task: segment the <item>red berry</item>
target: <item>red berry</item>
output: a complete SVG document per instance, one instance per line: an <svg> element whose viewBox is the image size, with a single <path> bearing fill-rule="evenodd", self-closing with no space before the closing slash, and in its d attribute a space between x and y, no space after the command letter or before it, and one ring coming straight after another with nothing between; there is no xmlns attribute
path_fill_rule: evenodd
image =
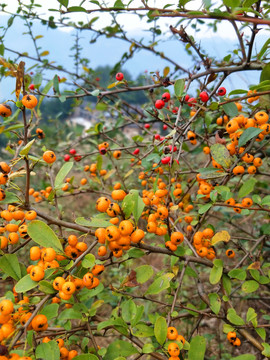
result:
<svg viewBox="0 0 270 360"><path fill-rule="evenodd" d="M165 140L165 136L161 136L160 139L160 141L164 141ZM165 124L165 126L166 126L166 125Z"/></svg>
<svg viewBox="0 0 270 360"><path fill-rule="evenodd" d="M103 147L99 149L99 151L101 155L105 155L107 151L108 150L104 147Z"/></svg>
<svg viewBox="0 0 270 360"><path fill-rule="evenodd" d="M160 140L160 135L159 134L155 134L155 137L154 135L155 140Z"/></svg>
<svg viewBox="0 0 270 360"><path fill-rule="evenodd" d="M30 75L33 75L34 73L35 72L30 72Z"/></svg>
<svg viewBox="0 0 270 360"><path fill-rule="evenodd" d="M165 106L165 102L162 100L158 100L155 102L155 106L157 109L161 109Z"/></svg>
<svg viewBox="0 0 270 360"><path fill-rule="evenodd" d="M95 78L96 81L100 81L100 78L98 77Z"/></svg>
<svg viewBox="0 0 270 360"><path fill-rule="evenodd" d="M66 154L64 156L64 161L66 161L66 162L70 160L70 155Z"/></svg>
<svg viewBox="0 0 270 360"><path fill-rule="evenodd" d="M165 123L163 126L163 130L167 130L168 127Z"/></svg>
<svg viewBox="0 0 270 360"><path fill-rule="evenodd" d="M192 97L193 98L189 98L188 101L188 106L191 107L198 101L196 99Z"/></svg>
<svg viewBox="0 0 270 360"><path fill-rule="evenodd" d="M34 90L35 89L35 85L34 84L30 84L29 86L29 90Z"/></svg>
<svg viewBox="0 0 270 360"><path fill-rule="evenodd" d="M161 159L161 163L164 164L164 165L169 163L171 159L171 158L172 157L169 156L165 157Z"/></svg>
<svg viewBox="0 0 270 360"><path fill-rule="evenodd" d="M201 95L199 95L202 102L207 102L209 100L209 96L206 91L204 91L199 94Z"/></svg>
<svg viewBox="0 0 270 360"><path fill-rule="evenodd" d="M186 96L185 94L184 101L187 102L190 98L191 97L187 94Z"/></svg>
<svg viewBox="0 0 270 360"><path fill-rule="evenodd" d="M115 75L117 76L115 76L117 81L122 81L124 78L124 74L120 72Z"/></svg>
<svg viewBox="0 0 270 360"><path fill-rule="evenodd" d="M173 152L176 152L177 151L177 147L175 146L174 145Z"/></svg>
<svg viewBox="0 0 270 360"><path fill-rule="evenodd" d="M168 102L170 99L170 93L166 92L164 94L163 92L162 99L164 102Z"/></svg>
<svg viewBox="0 0 270 360"><path fill-rule="evenodd" d="M76 150L74 149L70 149L69 153L72 155L75 155L76 154Z"/></svg>
<svg viewBox="0 0 270 360"><path fill-rule="evenodd" d="M172 110L173 113L176 114L178 113L178 107L174 107Z"/></svg>
<svg viewBox="0 0 270 360"><path fill-rule="evenodd" d="M220 96L224 96L226 93L226 88L224 87L220 87L218 90L217 94Z"/></svg>
<svg viewBox="0 0 270 360"><path fill-rule="evenodd" d="M149 129L150 128L150 124L145 124L144 127L145 129Z"/></svg>
<svg viewBox="0 0 270 360"><path fill-rule="evenodd" d="M82 157L79 155L78 155L74 157L74 160L77 162L81 161Z"/></svg>
<svg viewBox="0 0 270 360"><path fill-rule="evenodd" d="M138 155L140 153L140 149L138 148L137 148L133 151L133 155Z"/></svg>

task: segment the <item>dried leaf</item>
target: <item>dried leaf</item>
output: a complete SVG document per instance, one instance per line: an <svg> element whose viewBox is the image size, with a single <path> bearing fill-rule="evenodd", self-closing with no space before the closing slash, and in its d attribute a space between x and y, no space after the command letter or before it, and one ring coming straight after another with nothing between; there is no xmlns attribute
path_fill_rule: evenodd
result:
<svg viewBox="0 0 270 360"><path fill-rule="evenodd" d="M249 265L248 268L249 269L256 269L256 270L260 269L260 265L261 265L259 261L258 261L256 262L255 262Z"/></svg>
<svg viewBox="0 0 270 360"><path fill-rule="evenodd" d="M23 83L24 77L24 70L25 62L21 61L18 66L16 76L16 88L15 90L16 98L19 99L19 97Z"/></svg>
<svg viewBox="0 0 270 360"><path fill-rule="evenodd" d="M136 272L133 270L131 270L130 274L126 277L121 285L121 286L130 287L134 287L139 286L139 284L136 279Z"/></svg>

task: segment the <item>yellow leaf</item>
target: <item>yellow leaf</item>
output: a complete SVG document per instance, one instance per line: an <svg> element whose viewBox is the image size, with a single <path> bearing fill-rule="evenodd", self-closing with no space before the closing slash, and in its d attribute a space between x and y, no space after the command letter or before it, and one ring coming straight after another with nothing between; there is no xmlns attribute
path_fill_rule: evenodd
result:
<svg viewBox="0 0 270 360"><path fill-rule="evenodd" d="M134 171L132 168L131 171L130 169L124 177L125 178L129 177Z"/></svg>
<svg viewBox="0 0 270 360"><path fill-rule="evenodd" d="M133 47L134 49L135 44L133 41L131 45L130 44L129 52L132 53L133 51Z"/></svg>
<svg viewBox="0 0 270 360"><path fill-rule="evenodd" d="M185 195L182 200L183 204L183 208L185 208L188 204L189 206L189 201L191 196L189 193Z"/></svg>
<svg viewBox="0 0 270 360"><path fill-rule="evenodd" d="M25 63L22 61L21 61L18 66L16 76L16 86L15 90L16 98L19 99L19 97L21 90L24 78L24 69Z"/></svg>
<svg viewBox="0 0 270 360"><path fill-rule="evenodd" d="M4 131L5 127L6 126L1 126L0 129L0 134Z"/></svg>
<svg viewBox="0 0 270 360"><path fill-rule="evenodd" d="M170 70L171 69L167 66L166 66L163 71L163 76L165 77L169 74Z"/></svg>
<svg viewBox="0 0 270 360"><path fill-rule="evenodd" d="M256 262L255 262L249 265L248 268L249 269L256 269L256 270L260 269L260 262L258 261Z"/></svg>
<svg viewBox="0 0 270 360"><path fill-rule="evenodd" d="M35 40L45 37L42 35L37 35L35 38Z"/></svg>
<svg viewBox="0 0 270 360"><path fill-rule="evenodd" d="M115 82L107 86L108 89L110 89L114 87L119 83L117 82Z"/></svg>
<svg viewBox="0 0 270 360"><path fill-rule="evenodd" d="M178 205L173 205L175 206L170 207L170 211L175 211L179 209Z"/></svg>
<svg viewBox="0 0 270 360"><path fill-rule="evenodd" d="M173 266L172 269L173 274L174 274L176 277L179 271L179 266Z"/></svg>
<svg viewBox="0 0 270 360"><path fill-rule="evenodd" d="M229 242L230 238L231 238L229 233L226 231L224 230L219 232L214 235L211 241L211 245L214 245L218 243L219 242L227 242L225 243Z"/></svg>
<svg viewBox="0 0 270 360"><path fill-rule="evenodd" d="M104 180L106 180L113 175L116 171L115 169L112 169L104 176Z"/></svg>
<svg viewBox="0 0 270 360"><path fill-rule="evenodd" d="M42 56L46 56L49 55L49 51L44 51L40 54L41 58Z"/></svg>
<svg viewBox="0 0 270 360"><path fill-rule="evenodd" d="M89 69L87 67L83 66L83 69L84 71L89 73Z"/></svg>

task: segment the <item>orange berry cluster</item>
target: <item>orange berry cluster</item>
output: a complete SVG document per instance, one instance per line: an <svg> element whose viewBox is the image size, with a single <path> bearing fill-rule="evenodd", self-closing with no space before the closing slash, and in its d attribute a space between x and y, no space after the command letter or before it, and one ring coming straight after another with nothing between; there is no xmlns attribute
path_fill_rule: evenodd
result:
<svg viewBox="0 0 270 360"><path fill-rule="evenodd" d="M31 221L35 219L37 215L35 211L32 210L25 212L19 209L12 205L9 205L7 210L3 210L0 217L7 221L0 227L0 234L1 234L0 238L1 246L0 244L1 249L5 249L9 245L13 245L18 243L20 238L28 238L26 220ZM13 221L21 221L20 224L17 224Z"/></svg>
<svg viewBox="0 0 270 360"><path fill-rule="evenodd" d="M204 257L205 257L210 260L213 260L216 256L215 250L211 245L211 240L214 235L214 231L210 228L207 228L202 231L198 231L194 234L193 239L193 244L196 250L198 255L203 258Z"/></svg>
<svg viewBox="0 0 270 360"><path fill-rule="evenodd" d="M184 346L185 342L185 338L181 335L180 335L175 327L168 327L167 332L167 336L168 340L175 340L183 344ZM169 344L168 349L170 356L169 360L180 360L179 356L180 354L180 349L178 344L174 342L173 342Z"/></svg>
<svg viewBox="0 0 270 360"><path fill-rule="evenodd" d="M33 196L35 198L35 202L37 202L37 203L43 200L48 198L52 190L52 188L51 186L47 186L45 190L35 191L35 189L34 188L30 188L29 191L29 195Z"/></svg>
<svg viewBox="0 0 270 360"><path fill-rule="evenodd" d="M9 175L8 175L11 171L11 170L10 166L6 163L4 162L0 162L0 185L4 185L8 182L9 178ZM6 197L5 191L1 188L0 189L0 201L4 200ZM1 111L1 104L0 106L0 113Z"/></svg>
<svg viewBox="0 0 270 360"><path fill-rule="evenodd" d="M230 343L234 346L239 346L241 345L241 341L237 336L236 332L232 331L231 331L227 333L227 338Z"/></svg>

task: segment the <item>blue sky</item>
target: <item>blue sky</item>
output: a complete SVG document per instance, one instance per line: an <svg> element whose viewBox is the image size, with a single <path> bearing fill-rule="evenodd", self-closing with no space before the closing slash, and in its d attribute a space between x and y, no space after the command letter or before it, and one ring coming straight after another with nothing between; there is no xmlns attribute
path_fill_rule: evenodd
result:
<svg viewBox="0 0 270 360"><path fill-rule="evenodd" d="M37 22L33 26L33 31L34 35L44 35L44 38L38 40L38 45L42 47L42 51L48 50L51 53L46 58L50 61L55 61L55 64L62 64L67 69L74 71L73 59L70 57L71 53L70 48L73 46L75 31L65 31L57 29L53 30ZM90 31L83 31L81 35L80 45L83 47L82 56L90 59L90 67L95 68L100 65L113 65L120 60L122 54L129 49L130 45L124 41L111 38L100 37L96 43L90 44L92 35ZM210 54L214 54L218 58L222 58L227 55L234 49L233 44L235 43L234 36L231 30L231 26L228 22L223 31L217 35L203 31L196 37L199 41L203 49ZM147 51L142 50L134 55L134 57L125 64L123 71L126 69L135 77L146 70L150 72L158 70L162 72L163 68L169 64L165 61ZM22 19L16 18L12 26L6 35L4 43L6 46L21 52L28 52L29 55L35 56L35 51L29 35L22 35L28 30L24 27ZM189 69L192 65L191 60L184 50L185 44L175 39L171 41L167 33L163 36L165 41L159 44L157 48L159 51L163 51L166 55L185 67ZM247 88L249 84L257 83L259 78L259 73L255 71L231 75L224 84L228 89L241 88ZM8 79L3 79L0 84L0 100L2 100L13 91L15 81ZM128 31L129 35L138 40L146 36L144 29L145 24L138 24ZM260 47L267 39L266 35L258 36L258 41L256 46ZM35 63L28 59L24 59L27 69ZM0 13L0 19L1 23L5 23L8 17ZM6 50L5 57L9 57L13 58L15 56ZM46 75L52 78L56 72L52 72ZM163 28L167 30L166 24L163 24ZM65 75L59 73L60 77Z"/></svg>

